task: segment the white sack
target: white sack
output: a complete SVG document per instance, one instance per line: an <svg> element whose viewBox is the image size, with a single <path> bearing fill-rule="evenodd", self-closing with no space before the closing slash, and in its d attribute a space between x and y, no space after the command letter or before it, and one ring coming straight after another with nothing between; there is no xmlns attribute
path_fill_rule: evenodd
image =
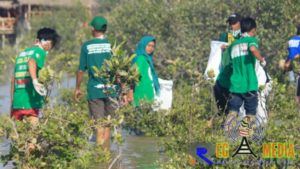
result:
<svg viewBox="0 0 300 169"><path fill-rule="evenodd" d="M208 71L213 70L215 75L213 79L215 81L220 71L221 62L222 52L221 46L223 45L227 45L229 43L218 41L211 41L210 48L211 48L209 57L207 66L205 70L204 77L208 80L210 79L207 73Z"/></svg>
<svg viewBox="0 0 300 169"><path fill-rule="evenodd" d="M164 80L159 78L160 90L160 96L155 96L155 103L153 108L155 111L160 110L169 110L171 108L172 104L173 94L172 89L173 85L173 81L171 80Z"/></svg>

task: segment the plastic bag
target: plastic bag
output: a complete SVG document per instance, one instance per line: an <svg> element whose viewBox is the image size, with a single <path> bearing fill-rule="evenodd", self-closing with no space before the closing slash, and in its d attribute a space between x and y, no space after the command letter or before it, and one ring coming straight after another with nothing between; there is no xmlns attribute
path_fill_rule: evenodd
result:
<svg viewBox="0 0 300 169"><path fill-rule="evenodd" d="M155 103L153 107L153 108L155 111L160 110L168 110L170 109L172 105L173 93L172 89L173 87L173 81L171 80L164 80L159 78L160 88L160 96L155 96Z"/></svg>
<svg viewBox="0 0 300 169"><path fill-rule="evenodd" d="M218 41L211 41L210 45L210 49L211 48L209 57L207 66L205 70L204 76L207 80L211 79L215 79L213 80L215 81L220 71L221 62L222 52L221 46L223 45L227 45L229 43ZM210 77L212 76L208 74L212 74L214 75L213 78Z"/></svg>

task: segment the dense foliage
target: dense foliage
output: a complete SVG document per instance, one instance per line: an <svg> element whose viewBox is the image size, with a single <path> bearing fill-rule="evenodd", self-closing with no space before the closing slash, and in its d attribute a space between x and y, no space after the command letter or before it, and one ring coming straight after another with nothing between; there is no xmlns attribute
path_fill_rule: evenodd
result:
<svg viewBox="0 0 300 169"><path fill-rule="evenodd" d="M251 16L256 19L258 27L257 31L262 53L267 59L267 68L274 81L272 92L268 100L269 119L264 142L292 142L295 146L296 155L291 168L296 168L300 166L299 147L300 141L299 111L294 102L295 85L287 83L286 76L277 67L277 62L287 56L286 43L289 37L295 34L295 25L299 24L300 14L300 6L297 0L284 0L268 1L256 0L252 1L240 0L188 0L142 0L138 2L134 0L99 0L100 4L99 13L107 17L109 22L108 33L109 39L126 42L125 47L128 54L134 53L136 43L144 34L151 34L156 37L157 43L154 59L160 78L175 80L173 107L169 112L160 111L153 112L150 105L144 104L137 110L129 106L119 110L120 119L115 120L115 125L120 123L124 114L124 126L129 129L146 135L159 136L165 136L164 147L168 160L159 164L163 168L171 169L184 168L204 168L209 166L201 162L196 166L192 166L189 162L190 158L194 158L193 145L208 143L213 145L217 142L226 141L221 125L225 116L215 116L217 112L212 94L212 83L204 80L201 75L207 63L210 41L218 38L219 34L227 29L226 22L227 16L233 12L238 12L245 16ZM85 102L75 103L72 98L72 89L64 89L60 91L62 96L58 102L63 108L59 106L45 111L45 121L49 119L47 123L36 128L32 134L28 136L24 135L23 143L35 137L38 144L63 141L51 150L55 153L38 160L35 155L29 157L22 153L24 146L17 143L12 145L15 154L14 159L21 158L34 160L30 165L43 163L50 159L55 162L48 164L55 168L64 167L83 167L94 159L89 158L93 155L100 155L102 151L95 152L87 142L90 124L87 119L87 108ZM90 37L90 29L86 26L91 17L86 10L79 6L66 10L59 10L51 11L42 17L36 16L32 20L32 30L23 32L22 36L18 39L18 48L6 48L0 50L0 58L5 64L1 69L9 66L17 52L31 44L34 40L35 32L39 27L55 27L62 37L58 50L52 50L46 62L57 72L66 72L73 75L77 68L81 43ZM275 159L268 159L274 163L262 165L266 168L285 168L284 164ZM231 164L226 166L219 165L218 167L236 168L244 165ZM28 125L16 123L20 130L28 130ZM75 139L79 141L70 143L75 147L65 146L70 144L68 139ZM213 126L206 124L214 115ZM78 157L77 151L83 154L87 153L85 157ZM56 137L55 132L67 137L62 138ZM253 162L248 168L259 168ZM255 152L261 152L260 148L255 148ZM117 140L121 141L120 135L116 135ZM44 154L37 148L36 153ZM63 160L57 161L64 153ZM108 160L108 158L101 158L98 160ZM62 118L58 122L54 118ZM74 132L65 132L66 129ZM9 131L14 133L14 129ZM215 158L212 154L210 158ZM50 113L53 117L48 116ZM239 160L243 160L242 156Z"/></svg>

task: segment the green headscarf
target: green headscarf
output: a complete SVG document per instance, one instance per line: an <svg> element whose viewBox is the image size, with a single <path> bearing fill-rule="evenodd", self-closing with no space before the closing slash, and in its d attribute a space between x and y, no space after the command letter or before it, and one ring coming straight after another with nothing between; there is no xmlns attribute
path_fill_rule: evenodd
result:
<svg viewBox="0 0 300 169"><path fill-rule="evenodd" d="M155 70L152 57L153 55L153 53L149 54L147 54L146 49L145 51L147 45L152 41L156 42L155 41L155 38L152 36L145 36L138 42L136 50L136 58L133 59L133 62L134 64L137 58L137 57L141 57L144 56L149 64L150 67L153 80L154 88L156 92L156 95L160 95L160 87L157 74Z"/></svg>

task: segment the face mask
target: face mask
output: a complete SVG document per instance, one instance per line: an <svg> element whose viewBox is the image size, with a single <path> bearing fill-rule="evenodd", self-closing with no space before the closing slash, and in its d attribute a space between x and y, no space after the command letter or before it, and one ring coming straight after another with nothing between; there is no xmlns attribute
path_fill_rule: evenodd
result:
<svg viewBox="0 0 300 169"><path fill-rule="evenodd" d="M249 37L250 35L246 32L242 34L242 37Z"/></svg>
<svg viewBox="0 0 300 169"><path fill-rule="evenodd" d="M239 36L241 32L241 30L230 30L230 33L235 37Z"/></svg>

